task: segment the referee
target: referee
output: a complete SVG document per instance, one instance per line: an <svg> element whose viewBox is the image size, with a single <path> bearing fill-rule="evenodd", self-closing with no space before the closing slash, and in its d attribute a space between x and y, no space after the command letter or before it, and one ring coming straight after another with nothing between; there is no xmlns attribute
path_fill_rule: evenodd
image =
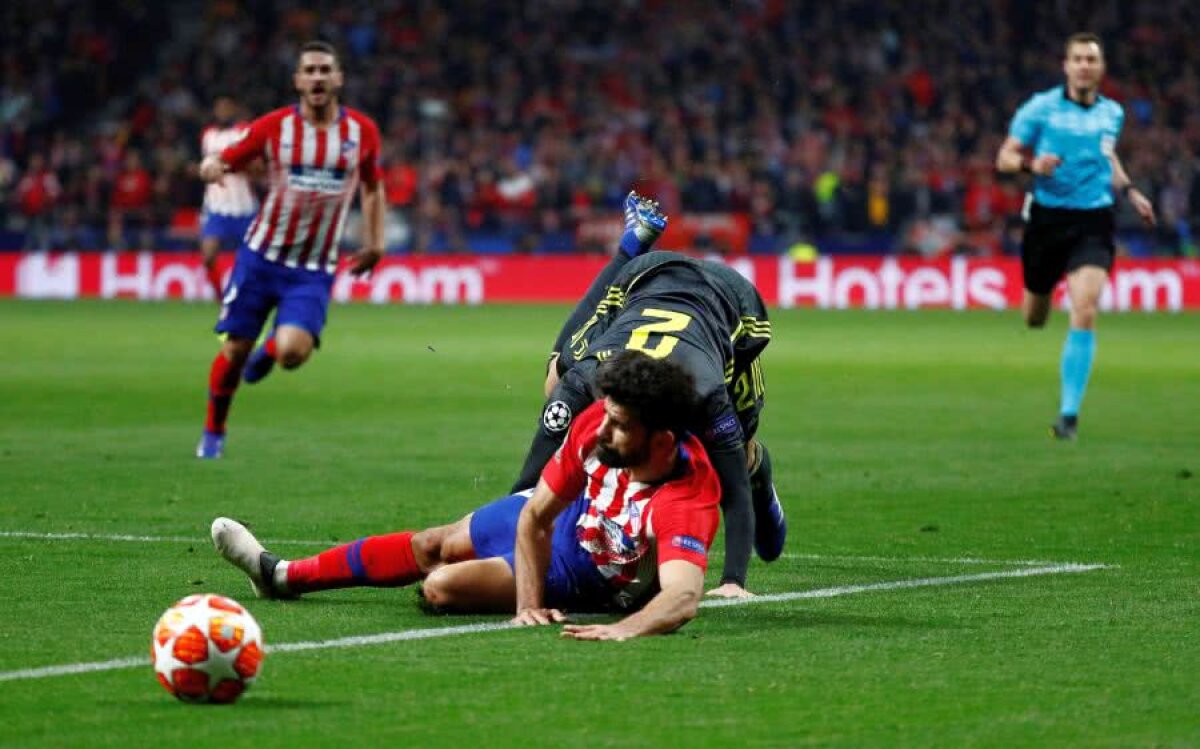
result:
<svg viewBox="0 0 1200 749"><path fill-rule="evenodd" d="M1076 435L1079 410L1092 368L1095 349L1094 329L1099 300L1114 262L1114 194L1122 194L1149 227L1156 223L1152 202L1134 187L1116 154L1115 145L1125 118L1120 104L1099 94L1098 90L1106 69L1100 37L1090 33L1075 33L1066 40L1063 67L1067 83L1033 95L1016 112L995 163L1001 173L1028 172L1034 174L1032 193L1026 197L1024 216L1026 223L1022 247L1022 264L1025 292L1021 309L1027 326L1038 328L1044 326L1051 307L1051 293L1065 273L1070 301L1070 327L1061 357L1061 396L1059 417L1051 428L1054 438L1071 441Z"/></svg>

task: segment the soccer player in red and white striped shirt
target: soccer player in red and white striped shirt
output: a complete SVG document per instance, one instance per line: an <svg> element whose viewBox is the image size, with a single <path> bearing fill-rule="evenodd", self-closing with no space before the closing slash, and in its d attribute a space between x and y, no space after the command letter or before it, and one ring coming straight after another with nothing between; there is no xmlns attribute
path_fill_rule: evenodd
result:
<svg viewBox="0 0 1200 749"><path fill-rule="evenodd" d="M270 191L242 244L224 296L216 330L225 340L210 369L208 416L196 456L215 459L223 455L226 419L232 398L242 376L249 382L259 381L276 362L291 370L308 360L324 326L338 259L339 243L351 202L358 192L363 214L363 247L349 258L352 275L368 273L384 255L385 197L381 178L379 130L371 117L338 103L344 77L334 48L325 42L308 42L301 49L293 79L300 103L271 112L250 124L233 144L202 162L199 175L207 182L221 182L228 173L239 171L260 157L265 161ZM276 313L273 333L252 357L253 346L272 310Z"/></svg>
<svg viewBox="0 0 1200 749"><path fill-rule="evenodd" d="M696 405L695 386L685 368L668 359L655 359L638 351L624 351L601 365L595 382L603 397L574 419L564 444L545 468L536 489L492 501L450 525L362 538L305 559L285 561L267 551L240 522L218 517L212 525L212 538L220 554L247 574L260 597L285 598L325 590L357 586L396 587L423 581L422 594L434 607L457 612L515 612L515 624L536 625L567 621L565 611L623 611L629 615L614 624L566 625L563 636L587 640L616 640L674 631L695 616L703 592L707 555L720 522L721 484L700 440L686 431Z"/></svg>

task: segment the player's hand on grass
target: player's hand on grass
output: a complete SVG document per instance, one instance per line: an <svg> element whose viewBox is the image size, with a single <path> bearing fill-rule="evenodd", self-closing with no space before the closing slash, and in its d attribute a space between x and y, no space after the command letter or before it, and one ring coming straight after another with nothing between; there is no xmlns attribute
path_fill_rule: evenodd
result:
<svg viewBox="0 0 1200 749"><path fill-rule="evenodd" d="M637 636L622 627L618 624L565 625L561 633L561 637L577 640L602 641L623 641Z"/></svg>
<svg viewBox="0 0 1200 749"><path fill-rule="evenodd" d="M363 248L349 257L351 263L349 271L353 276L358 277L369 274L380 261L384 254L383 249L373 249Z"/></svg>
<svg viewBox="0 0 1200 749"><path fill-rule="evenodd" d="M1135 188L1129 190L1127 196L1131 206L1132 206L1146 226L1151 227L1155 226L1157 222L1153 204L1145 195Z"/></svg>
<svg viewBox="0 0 1200 749"><path fill-rule="evenodd" d="M741 586L735 583L725 583L717 588L707 591L706 596L726 598L751 598L755 595Z"/></svg>
<svg viewBox="0 0 1200 749"><path fill-rule="evenodd" d="M1042 154L1035 157L1030 164L1030 171L1035 174L1041 176L1052 176L1057 167L1062 163L1062 159L1056 155L1050 154Z"/></svg>
<svg viewBox="0 0 1200 749"><path fill-rule="evenodd" d="M523 626L540 626L567 622L568 618L561 610L549 608L528 608L519 610L511 623Z"/></svg>

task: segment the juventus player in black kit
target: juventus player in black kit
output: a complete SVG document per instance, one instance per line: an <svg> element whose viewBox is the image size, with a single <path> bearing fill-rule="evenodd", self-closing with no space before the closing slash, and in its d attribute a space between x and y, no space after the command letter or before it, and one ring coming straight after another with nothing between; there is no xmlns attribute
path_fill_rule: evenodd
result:
<svg viewBox="0 0 1200 749"><path fill-rule="evenodd" d="M625 203L626 230L618 253L600 274L560 331L550 359L542 417L513 491L533 488L544 465L561 443L574 416L595 400L594 376L598 365L623 350L638 350L656 358L667 358L683 366L695 379L704 422L694 425L720 478L725 529L725 560L720 586L709 594L730 597L749 596L745 584L752 543L763 561L773 561L782 553L787 525L771 479L770 459L764 445L755 439L765 388L759 356L770 341L770 327L765 306L753 284L725 265L670 252L648 252L667 224L655 203L630 192Z"/></svg>

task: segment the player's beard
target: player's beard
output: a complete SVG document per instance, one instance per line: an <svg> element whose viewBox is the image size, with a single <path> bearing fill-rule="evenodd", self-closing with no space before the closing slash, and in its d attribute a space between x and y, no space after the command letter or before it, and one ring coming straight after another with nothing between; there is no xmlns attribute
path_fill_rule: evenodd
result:
<svg viewBox="0 0 1200 749"><path fill-rule="evenodd" d="M625 468L643 463L648 459L649 451L649 445L643 445L641 449L628 452L623 454L610 444L598 442L595 448L595 455L601 463L611 468Z"/></svg>

